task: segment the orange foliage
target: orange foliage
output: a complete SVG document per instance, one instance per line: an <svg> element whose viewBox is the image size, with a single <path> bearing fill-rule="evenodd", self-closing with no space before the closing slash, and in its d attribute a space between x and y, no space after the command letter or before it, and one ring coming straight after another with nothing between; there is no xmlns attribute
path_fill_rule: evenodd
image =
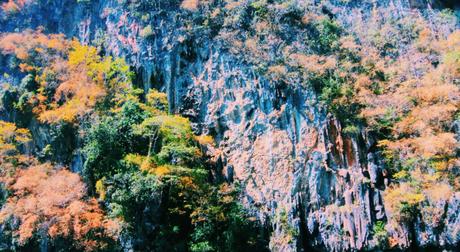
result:
<svg viewBox="0 0 460 252"><path fill-rule="evenodd" d="M426 159L433 158L437 156L450 156L455 149L458 144L453 133L439 133L441 134L419 137L405 138L393 141L385 140L381 141L380 145L385 147L394 152L399 154L398 157L403 160L416 157L421 157Z"/></svg>
<svg viewBox="0 0 460 252"><path fill-rule="evenodd" d="M199 0L184 0L181 5L181 7L185 9L192 10L192 11L198 9L199 4Z"/></svg>
<svg viewBox="0 0 460 252"><path fill-rule="evenodd" d="M44 35L40 30L36 31L26 30L21 33L6 33L0 37L0 49L2 53L8 55L8 54L15 55L19 59L24 61L31 60L30 56L34 54L38 54L41 56L46 56L51 52L65 53L69 47L69 42L64 39L64 35L60 34Z"/></svg>
<svg viewBox="0 0 460 252"><path fill-rule="evenodd" d="M450 80L454 80L458 83L460 76L460 31L457 30L448 36L447 40L441 40L439 44L440 51L443 53L443 63L440 68L442 69L441 71L446 75L444 76L450 79Z"/></svg>
<svg viewBox="0 0 460 252"><path fill-rule="evenodd" d="M291 65L300 67L304 69L305 71L320 75L325 74L326 71L336 68L337 64L336 59L332 56L325 57L325 56L314 55L296 54L289 55L292 60Z"/></svg>
<svg viewBox="0 0 460 252"><path fill-rule="evenodd" d="M19 226L15 232L18 237L19 244L23 244L32 238L33 234L45 232L53 240L58 238L71 239L77 248L91 251L103 248L108 245L105 239L116 239L119 230L116 222L106 218L103 212L99 207L95 199L85 200L86 189L78 174L62 169L57 171L48 163L36 164L27 169L19 169L8 184L8 188L13 194L8 200L0 212L0 221L4 223L14 218L20 221Z"/></svg>
<svg viewBox="0 0 460 252"><path fill-rule="evenodd" d="M73 122L78 118L88 114L96 104L97 100L105 95L105 90L101 87L94 84L82 69L71 73L67 80L66 80L56 89L56 93L54 97L54 101L67 101L60 106L55 103L51 105L50 109L42 112L39 117L40 121L52 123L62 120L68 122Z"/></svg>
<svg viewBox="0 0 460 252"><path fill-rule="evenodd" d="M380 121L386 118L393 118L397 122L393 124L392 140L381 141L381 145L387 148L392 152L397 155L397 159L404 160L417 157L428 160L438 156L453 157L458 144L450 128L460 107L460 90L457 84L460 72L456 72L460 61L460 33L453 33L445 40L434 41L426 31L420 33L420 43L423 43L424 51L416 49L410 49L406 56L397 58L393 64L377 63L384 67L379 69L389 77L386 81L365 79L358 81L355 86L358 90L358 100L365 105L361 115L372 125L378 125ZM430 46L441 54L444 60L438 66L432 65L427 51ZM377 57L367 55L367 61L383 61ZM376 82L382 89L377 93L372 89Z"/></svg>
<svg viewBox="0 0 460 252"><path fill-rule="evenodd" d="M18 12L23 9L25 5L30 3L34 1L32 0L8 0L8 2L3 3L1 6L1 8L4 12L9 13L13 13Z"/></svg>
<svg viewBox="0 0 460 252"><path fill-rule="evenodd" d="M35 80L41 86L29 100L34 112L40 121L50 123L65 122L74 123L80 118L92 112L98 101L104 98L108 93L122 95L127 86L127 77L115 71L128 71L121 60L114 60L110 57L100 57L95 47L81 45L79 42L66 40L63 35L43 35L40 30L35 31L27 30L21 33L8 33L0 37L0 52L5 55L11 55L20 60L19 69L24 72L33 71L37 73ZM112 73L114 65L117 69ZM48 96L54 92L53 97Z"/></svg>
<svg viewBox="0 0 460 252"><path fill-rule="evenodd" d="M104 82L104 73L110 70L110 65L102 61L98 55L95 48L84 46L73 40L69 53L68 60L57 60L51 65L45 69L39 79L42 86L46 88L47 84L48 75L58 74L60 84L57 88L51 103L44 109L37 108L34 112L39 113L39 118L42 122L55 123L60 121L73 122L77 119L91 112L98 100L105 95Z"/></svg>

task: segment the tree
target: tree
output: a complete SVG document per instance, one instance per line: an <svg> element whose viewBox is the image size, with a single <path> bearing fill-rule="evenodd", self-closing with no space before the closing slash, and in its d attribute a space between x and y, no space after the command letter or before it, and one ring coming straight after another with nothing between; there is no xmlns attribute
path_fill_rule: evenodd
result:
<svg viewBox="0 0 460 252"><path fill-rule="evenodd" d="M18 63L12 66L17 68L21 71L33 74L38 85L35 89L29 91L32 95L28 98L28 102L40 121L53 124L58 122L77 123L77 119L81 119L91 114L97 109L104 111L128 95L131 75L129 68L122 59L114 59L110 56L100 57L95 47L85 46L74 40L66 40L63 35L45 35L39 30L35 31L27 30L21 33L8 33L0 36L0 47L2 54L12 57Z"/></svg>
<svg viewBox="0 0 460 252"><path fill-rule="evenodd" d="M106 218L103 212L99 207L95 199L85 199L86 191L85 186L78 175L64 169L57 170L48 163L33 165L25 169L19 169L7 185L7 189L11 191L11 195L0 212L0 222L13 231L13 236L17 238L17 246L23 246L34 241L45 242L50 239L52 245L58 246L58 239L67 242L67 246L87 251L110 249L110 246L114 244L117 238L119 228L116 221ZM16 221L20 225L15 225Z"/></svg>
<svg viewBox="0 0 460 252"><path fill-rule="evenodd" d="M84 149L87 156L84 173L99 196L100 200L104 202L111 216L123 219L123 234L137 238L132 242L135 248L141 250L185 250L188 246L195 251L206 244L215 249L223 249L226 245L238 248L247 248L252 241L259 245L253 233L245 233L254 228L252 224L244 221L243 212L235 202L236 193L225 187L221 191L209 181L209 171L205 169L204 155L199 148L200 144L209 145L214 141L211 137L202 136L198 137L194 135L189 120L181 116L168 114L166 95L153 89L147 94L145 103L134 97L123 101L119 109L113 110L89 131ZM238 239L238 234L249 238L247 239Z"/></svg>
<svg viewBox="0 0 460 252"><path fill-rule="evenodd" d="M190 251L242 251L246 250L263 251L264 237L258 233L258 225L244 210L242 206L237 202L238 193L234 185L224 184L217 186L211 186L203 188L190 216L194 227L189 244Z"/></svg>
<svg viewBox="0 0 460 252"><path fill-rule="evenodd" d="M128 100L113 115L104 117L89 130L85 140L85 144L83 150L86 156L83 173L92 187L98 181L104 177L109 178L115 174L121 172L127 167L122 165L120 162L127 154L137 152L144 153L143 148L148 145L145 139L135 134L133 126L142 122L146 116L139 102L132 100Z"/></svg>
<svg viewBox="0 0 460 252"><path fill-rule="evenodd" d="M111 103L113 103L127 92L123 91L129 88L129 83L130 75L129 70L125 63L121 59L114 60L110 57L100 57L97 53L96 48L82 45L73 40L69 53L67 62L58 62L65 65L65 71L59 78L61 82L55 91L52 103L47 107L51 108L46 110L39 115L39 119L44 122L53 123L61 121L74 123L76 119L80 118L91 113L98 103L104 109L109 108Z"/></svg>

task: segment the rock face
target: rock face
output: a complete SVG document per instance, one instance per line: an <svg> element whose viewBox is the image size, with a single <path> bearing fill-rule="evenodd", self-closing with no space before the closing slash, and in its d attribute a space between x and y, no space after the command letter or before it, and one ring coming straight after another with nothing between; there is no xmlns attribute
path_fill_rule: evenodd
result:
<svg viewBox="0 0 460 252"><path fill-rule="evenodd" d="M315 105L315 95L306 90L299 90L289 96L280 107L276 109L276 104L280 99L267 81L237 69L227 68L225 61L213 59L207 63L215 66L207 71L219 72L220 78L208 80L195 80L193 93L202 96L207 105L201 113L206 113L204 123L206 128L222 134L220 145L222 151L223 171L229 181L240 180L245 195L244 203L252 208L261 220L270 220L274 230L270 247L275 251L286 251L311 247L323 247L328 250L338 250L360 249L369 245L373 222L385 218L381 195L384 185L384 177L382 168L374 154L368 151L370 144L364 135L354 138L342 137L339 123ZM296 244L299 235L305 236L306 244ZM375 162L367 162L368 156Z"/></svg>
<svg viewBox="0 0 460 252"><path fill-rule="evenodd" d="M272 227L270 247L273 251L306 251L313 250L336 251L370 249L378 246L373 230L376 223L387 219L382 194L390 182L389 175L382 163L380 154L374 150L375 140L364 131L349 137L343 134L340 123L325 110L312 90L281 87L257 73L253 67L221 45L222 40L213 40L212 36L193 36L183 29L183 18L178 14L180 1L156 1L147 12L151 20L152 34L140 36L145 28L140 26L138 16L132 11L121 8L117 1L103 0L77 5L74 1L61 0L50 6L39 4L38 12L41 16L25 12L25 27L45 26L46 31L52 33L59 32L78 37L81 41L98 44L111 54L125 57L137 73L137 84L144 89L155 88L167 92L171 111L180 112L193 120L196 131L214 135L218 143L216 154L218 159L217 172L226 180L240 184L243 193L242 202L262 222ZM436 224L430 225L426 219L430 214L422 215L414 227L395 227L389 232L397 233L405 247L414 246L414 236L418 246L455 246L460 241L460 196L457 192L445 201L433 202L434 206L442 211ZM422 1L382 1L394 3L404 9L409 5L420 7L426 4ZM81 170L82 158L76 149L72 162L74 170ZM11 30L13 26L4 20L0 30ZM49 10L66 10L43 16ZM103 40L101 30L107 37Z"/></svg>

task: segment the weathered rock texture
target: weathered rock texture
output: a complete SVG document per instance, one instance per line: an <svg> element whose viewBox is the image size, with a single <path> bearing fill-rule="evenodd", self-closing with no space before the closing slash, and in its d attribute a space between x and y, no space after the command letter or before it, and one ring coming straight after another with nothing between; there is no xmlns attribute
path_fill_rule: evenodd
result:
<svg viewBox="0 0 460 252"><path fill-rule="evenodd" d="M43 24L47 33L60 32L77 37L83 42L97 44L112 54L125 57L137 73L137 84L144 89L155 88L167 92L171 111L179 112L191 118L197 131L214 135L220 147L216 150L218 171L226 180L241 183L244 205L262 221L273 228L270 244L272 251L308 251L312 249L331 251L358 250L377 247L372 230L376 222L387 220L382 195L389 180L389 175L382 164L380 155L374 151L375 141L364 132L352 137L342 135L340 123L319 104L313 91L307 89L282 87L258 74L252 66L223 46L223 39L213 39L213 35L191 34L184 28L185 16L194 14L180 14L180 1L156 1L152 8L142 12L149 15L152 33L142 38L139 17L131 10L122 8L115 0L90 1L91 3L78 4L69 0L38 3L38 10L24 11L23 27L36 27ZM412 228L396 227L388 230L398 235L406 248L413 245L412 231L419 246L456 246L460 239L460 194L456 193L446 201L432 202L440 210L438 224L430 225L426 219L433 215L422 215ZM408 11L409 6L426 7L426 1L381 1L396 5L397 9ZM76 149L73 170L81 170L81 158ZM361 12L370 11L366 4L359 1L352 1L355 6L363 6ZM4 20L0 30L11 30L15 26ZM45 138L36 143L44 147Z"/></svg>

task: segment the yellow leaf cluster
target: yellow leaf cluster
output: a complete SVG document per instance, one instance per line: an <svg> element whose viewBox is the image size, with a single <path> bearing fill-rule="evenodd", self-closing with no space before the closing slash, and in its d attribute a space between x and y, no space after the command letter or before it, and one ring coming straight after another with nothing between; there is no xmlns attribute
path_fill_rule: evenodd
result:
<svg viewBox="0 0 460 252"><path fill-rule="evenodd" d="M199 135L201 136L196 136L194 137L195 139L200 145L207 146L209 145L212 146L214 145L214 140L212 136L206 135Z"/></svg>
<svg viewBox="0 0 460 252"><path fill-rule="evenodd" d="M18 128L14 123L5 122L0 120L0 155L7 154L16 151L17 145L23 144L30 141L30 132L26 129L22 128Z"/></svg>
<svg viewBox="0 0 460 252"><path fill-rule="evenodd" d="M392 215L389 217L392 217L399 221L401 221L409 216L404 216L404 213L402 212L403 204L407 204L411 207L413 207L425 200L425 196L416 189L407 183L402 183L391 187L386 190L384 194L384 199L385 209Z"/></svg>
<svg viewBox="0 0 460 252"><path fill-rule="evenodd" d="M20 70L25 72L32 71L36 72L35 80L40 86L28 101L33 107L33 111L38 117L40 121L48 123L57 123L62 121L71 123L75 123L82 117L91 113L98 102L108 97L110 101L119 99L130 90L129 67L120 59L113 60L111 56L101 58L96 48L83 45L75 40L66 40L63 35L46 35L39 31L26 30L20 33L6 33L0 37L0 50L2 54L15 56L19 61ZM55 91L53 97L49 97L50 90Z"/></svg>

